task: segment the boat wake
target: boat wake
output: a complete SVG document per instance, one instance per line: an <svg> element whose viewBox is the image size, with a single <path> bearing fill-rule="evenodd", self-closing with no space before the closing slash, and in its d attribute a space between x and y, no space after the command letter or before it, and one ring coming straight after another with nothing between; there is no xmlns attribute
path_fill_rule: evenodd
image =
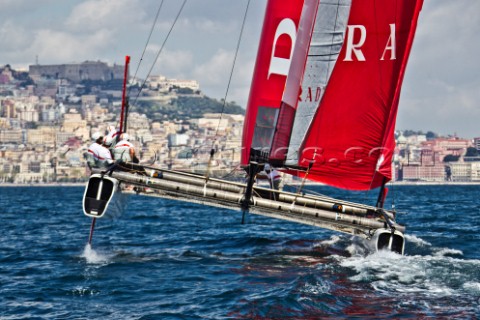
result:
<svg viewBox="0 0 480 320"><path fill-rule="evenodd" d="M452 309L452 301L459 301L454 297L463 297L464 305L456 303L455 307L457 312L465 311L480 303L480 260L474 259L464 259L462 251L445 248L438 248L415 236L410 236L409 243L419 248L410 250L414 255L408 255L402 256L396 253L388 251L380 251L366 255L356 254L349 257L337 256L338 264L344 268L351 282L371 287L374 291L389 295L393 294L403 297L402 301L415 305L416 301L422 301L427 305L435 305L439 307L435 301L439 299ZM428 246L428 252L423 251Z"/></svg>
<svg viewBox="0 0 480 320"><path fill-rule="evenodd" d="M86 244L86 245L82 254L81 257L86 259L87 264L105 264L109 262L111 258L107 255L98 252L94 250L91 246L91 244Z"/></svg>

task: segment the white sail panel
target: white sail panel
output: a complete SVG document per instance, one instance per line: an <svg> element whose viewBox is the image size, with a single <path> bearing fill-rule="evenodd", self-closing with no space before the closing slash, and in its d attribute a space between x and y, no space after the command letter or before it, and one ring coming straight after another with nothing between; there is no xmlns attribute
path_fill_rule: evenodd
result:
<svg viewBox="0 0 480 320"><path fill-rule="evenodd" d="M299 160L299 150L313 119L327 85L343 44L345 32L350 12L351 4L351 0L321 0L318 8L317 15L313 32L301 87L300 100L297 105L294 123L287 155L286 165L297 165Z"/></svg>

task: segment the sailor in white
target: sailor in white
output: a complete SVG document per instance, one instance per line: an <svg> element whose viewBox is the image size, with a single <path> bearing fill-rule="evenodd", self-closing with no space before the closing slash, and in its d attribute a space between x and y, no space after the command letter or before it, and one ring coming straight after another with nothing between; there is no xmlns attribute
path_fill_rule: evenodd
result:
<svg viewBox="0 0 480 320"><path fill-rule="evenodd" d="M108 130L108 134L104 137L104 145L105 145L113 151L113 149L116 143L120 137L119 136L120 132L117 130L116 130L114 126L109 126L107 130Z"/></svg>
<svg viewBox="0 0 480 320"><path fill-rule="evenodd" d="M135 154L135 150L133 144L129 141L130 139L129 135L127 133L123 133L121 136L121 140L117 143L113 149L113 155L115 160L120 160L123 162L131 162L135 160L136 158Z"/></svg>
<svg viewBox="0 0 480 320"><path fill-rule="evenodd" d="M110 151L106 147L102 145L103 141L103 136L99 132L95 132L92 136L93 142L88 149L87 156L87 162L90 167L94 167L103 168L107 167L113 163L113 160Z"/></svg>
<svg viewBox="0 0 480 320"><path fill-rule="evenodd" d="M270 164L265 164L264 169L264 171L259 173L256 178L263 179L268 179L271 188L275 190L280 190L280 186L282 181L282 178L279 172L271 167Z"/></svg>
<svg viewBox="0 0 480 320"><path fill-rule="evenodd" d="M113 155L115 160L117 164L117 169L124 171L132 172L138 174L147 176L147 173L142 165L137 165L139 161L135 154L135 149L133 144L129 140L131 139L127 133L124 133L120 135L121 141L117 142L113 149ZM151 192L151 190L147 188L141 187L135 187L133 190L137 192Z"/></svg>

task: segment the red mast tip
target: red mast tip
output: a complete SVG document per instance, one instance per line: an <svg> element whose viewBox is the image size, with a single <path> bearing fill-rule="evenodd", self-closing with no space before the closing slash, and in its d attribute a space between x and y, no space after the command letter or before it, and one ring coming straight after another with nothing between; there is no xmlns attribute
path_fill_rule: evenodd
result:
<svg viewBox="0 0 480 320"><path fill-rule="evenodd" d="M130 56L126 55L125 59L124 80L123 83L122 101L120 117L120 123L119 134L123 133L125 128L123 128L123 124L125 116L126 93L126 89L128 74L128 67L130 60Z"/></svg>

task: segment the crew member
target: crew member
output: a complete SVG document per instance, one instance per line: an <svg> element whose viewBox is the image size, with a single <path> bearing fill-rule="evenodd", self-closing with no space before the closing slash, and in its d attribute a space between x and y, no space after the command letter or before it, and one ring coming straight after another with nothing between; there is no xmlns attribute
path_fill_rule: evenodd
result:
<svg viewBox="0 0 480 320"><path fill-rule="evenodd" d="M115 145L120 137L119 136L120 132L119 131L115 129L115 127L111 125L111 126L108 127L108 132L106 136L104 138L104 143L107 147L113 151L113 149L115 146Z"/></svg>
<svg viewBox="0 0 480 320"><path fill-rule="evenodd" d="M135 150L134 145L130 142L130 138L128 134L127 133L123 133L120 137L120 141L114 146L113 151L114 159L116 160L120 160L123 162L130 162L139 163L138 159L135 154Z"/></svg>
<svg viewBox="0 0 480 320"><path fill-rule="evenodd" d="M94 132L91 137L94 142L89 146L87 154L87 162L90 167L105 168L112 164L113 162L112 156L110 152L103 144L103 137L100 132Z"/></svg>
<svg viewBox="0 0 480 320"><path fill-rule="evenodd" d="M144 167L138 164L140 160L136 157L134 145L130 141L130 136L126 133L120 134L120 140L113 148L113 154L114 158L118 164L118 169L129 172L147 176L148 175ZM144 187L135 187L132 189L138 193L143 192L149 193L153 191L150 189Z"/></svg>
<svg viewBox="0 0 480 320"><path fill-rule="evenodd" d="M269 182L271 188L275 190L280 190L280 186L282 181L282 178L279 172L271 167L270 164L266 163L264 167L264 171L257 174L257 178L262 179L267 179Z"/></svg>

